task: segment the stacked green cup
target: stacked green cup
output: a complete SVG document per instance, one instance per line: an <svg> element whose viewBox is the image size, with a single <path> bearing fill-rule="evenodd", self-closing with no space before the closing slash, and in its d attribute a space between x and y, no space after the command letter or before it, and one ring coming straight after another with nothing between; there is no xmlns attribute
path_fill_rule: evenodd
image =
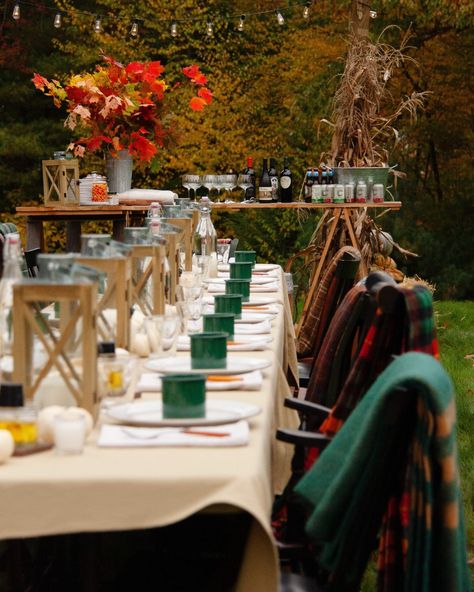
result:
<svg viewBox="0 0 474 592"><path fill-rule="evenodd" d="M242 294L224 294L214 296L214 307L215 313L232 313L235 315L235 319L241 319L242 313Z"/></svg>
<svg viewBox="0 0 474 592"><path fill-rule="evenodd" d="M251 279L253 266L251 262L236 262L234 263L230 263L230 279Z"/></svg>
<svg viewBox="0 0 474 592"><path fill-rule="evenodd" d="M223 332L204 332L190 335L191 347L191 365L192 369L222 369L227 367L227 342L228 334Z"/></svg>
<svg viewBox="0 0 474 592"><path fill-rule="evenodd" d="M225 294L238 294L242 295L242 302L248 302L250 299L250 279L229 279L225 281Z"/></svg>
<svg viewBox="0 0 474 592"><path fill-rule="evenodd" d="M201 374L187 375L167 375L162 377L163 418L194 418L205 417L205 376Z"/></svg>
<svg viewBox="0 0 474 592"><path fill-rule="evenodd" d="M204 332L224 332L228 334L228 339L233 341L234 337L234 325L235 315L231 313L215 313L213 314L207 314L203 315L203 328Z"/></svg>
<svg viewBox="0 0 474 592"><path fill-rule="evenodd" d="M238 262L251 262L253 266L255 266L256 260L256 252L254 251L236 251L234 255L236 264Z"/></svg>

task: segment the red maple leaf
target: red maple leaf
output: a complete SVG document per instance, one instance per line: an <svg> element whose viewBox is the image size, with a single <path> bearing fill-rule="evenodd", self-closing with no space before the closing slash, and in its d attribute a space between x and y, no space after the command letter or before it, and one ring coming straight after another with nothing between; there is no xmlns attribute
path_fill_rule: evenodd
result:
<svg viewBox="0 0 474 592"><path fill-rule="evenodd" d="M33 78L31 79L35 87L40 90L43 91L46 86L48 86L48 80L39 74L35 73Z"/></svg>
<svg viewBox="0 0 474 592"><path fill-rule="evenodd" d="M197 97L193 97L190 101L189 105L192 110L195 111L203 111L206 104L206 102L203 98Z"/></svg>
<svg viewBox="0 0 474 592"><path fill-rule="evenodd" d="M208 88L204 87L198 90L198 96L202 98L208 105L212 103L213 97L213 93Z"/></svg>

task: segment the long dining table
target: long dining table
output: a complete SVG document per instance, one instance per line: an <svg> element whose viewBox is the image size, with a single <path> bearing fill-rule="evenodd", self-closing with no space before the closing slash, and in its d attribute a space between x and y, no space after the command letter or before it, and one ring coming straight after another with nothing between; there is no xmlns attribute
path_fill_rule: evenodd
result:
<svg viewBox="0 0 474 592"><path fill-rule="evenodd" d="M0 467L0 539L6 539L77 533L133 530L167 526L201 512L243 512L250 516L251 524L242 557L236 591L278 590L279 576L278 555L271 531L270 518L274 495L280 491L289 476L291 450L284 445L278 446L275 440L276 427L296 427L297 419L292 411L283 406L284 397L290 395L285 372L295 370L296 360L293 327L284 277L280 267L278 291L267 294L276 298L278 311L272 322L271 334L272 340L264 351L240 352L231 355L267 360L272 364L263 371L263 385L259 391L236 390L207 392L207 398L253 403L261 407L261 412L248 420L250 429L248 445L227 448L211 447L104 448L97 445L101 419L88 439L83 454L71 456L60 456L53 450L22 457L14 457ZM180 351L179 356L190 355Z"/></svg>

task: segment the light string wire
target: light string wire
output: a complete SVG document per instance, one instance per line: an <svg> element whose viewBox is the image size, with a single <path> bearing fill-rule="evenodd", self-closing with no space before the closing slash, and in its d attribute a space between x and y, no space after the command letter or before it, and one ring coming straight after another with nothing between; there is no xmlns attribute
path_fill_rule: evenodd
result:
<svg viewBox="0 0 474 592"><path fill-rule="evenodd" d="M118 21L130 21L131 24L137 23L141 25L146 25L146 21L142 18L134 16L130 17L125 17L105 15L102 13L95 13L74 8L68 10L60 9L56 6L34 3L27 0L15 0L11 3L12 9L12 13L16 6L23 7L31 7L54 12L55 16L59 14L63 17L69 13L90 18L95 21L100 17L100 23ZM244 19L248 17L257 17L265 15L274 14L277 19L278 15L292 13L295 9L299 7L303 10L302 14L306 14L308 10L313 5L313 0L309 1L303 0L296 0L284 6L277 5L273 8L269 9L261 10L238 12L226 16L216 13L219 19L230 21ZM175 24L189 22L212 22L212 15L207 14L203 16L176 18L178 17L153 18L153 22ZM3 5L7 8L8 2Z"/></svg>

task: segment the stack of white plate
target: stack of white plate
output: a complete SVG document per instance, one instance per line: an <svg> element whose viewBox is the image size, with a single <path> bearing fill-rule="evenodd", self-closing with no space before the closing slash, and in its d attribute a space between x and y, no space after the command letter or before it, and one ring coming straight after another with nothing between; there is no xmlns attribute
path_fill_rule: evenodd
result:
<svg viewBox="0 0 474 592"><path fill-rule="evenodd" d="M92 184L100 182L105 182L107 181L106 177L94 172L79 180L80 203L85 204L91 203L92 197Z"/></svg>

